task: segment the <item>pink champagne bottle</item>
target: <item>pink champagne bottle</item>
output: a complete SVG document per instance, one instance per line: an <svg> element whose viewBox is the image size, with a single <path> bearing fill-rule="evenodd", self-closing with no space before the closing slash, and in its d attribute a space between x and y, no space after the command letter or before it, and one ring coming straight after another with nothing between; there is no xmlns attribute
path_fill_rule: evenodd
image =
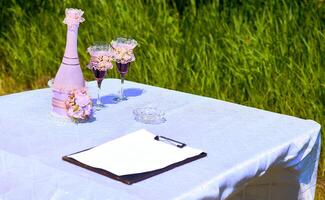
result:
<svg viewBox="0 0 325 200"><path fill-rule="evenodd" d="M80 65L79 60L77 49L77 40L79 23L85 21L82 17L83 11L76 9L70 8L65 11L66 16L63 22L67 25L67 31L66 46L64 56L61 63L60 67L55 77L52 89L53 89L52 110L53 114L58 115L63 117L67 117L67 114L65 102L72 90L76 90L85 89L85 82Z"/></svg>

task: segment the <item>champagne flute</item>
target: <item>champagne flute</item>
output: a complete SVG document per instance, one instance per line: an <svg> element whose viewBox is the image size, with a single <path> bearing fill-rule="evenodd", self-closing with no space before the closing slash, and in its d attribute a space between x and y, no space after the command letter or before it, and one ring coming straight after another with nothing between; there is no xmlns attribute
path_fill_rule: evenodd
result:
<svg viewBox="0 0 325 200"><path fill-rule="evenodd" d="M133 54L133 49L137 46L137 42L135 40L131 39L121 38L116 38L118 39L111 41L111 45L114 51L114 59L116 62L117 66L117 70L120 75L121 79L121 87L119 96L115 99L117 102L127 100L127 98L124 94L124 83L125 77L128 72L130 65L130 63L134 61L135 59L134 52Z"/></svg>
<svg viewBox="0 0 325 200"><path fill-rule="evenodd" d="M91 57L90 63L88 64L88 68L91 69L94 75L97 82L97 93L96 106L95 104L96 110L99 110L104 107L104 105L101 100L101 86L105 76L108 70L113 68L112 59L113 61L113 50L108 44L102 43L99 44L97 43L92 46L90 46L87 50Z"/></svg>

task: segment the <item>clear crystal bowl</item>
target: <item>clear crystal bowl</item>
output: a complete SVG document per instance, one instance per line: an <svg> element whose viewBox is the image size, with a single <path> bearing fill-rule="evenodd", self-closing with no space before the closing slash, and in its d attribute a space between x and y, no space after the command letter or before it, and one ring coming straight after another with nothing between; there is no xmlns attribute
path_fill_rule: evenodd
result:
<svg viewBox="0 0 325 200"><path fill-rule="evenodd" d="M156 108L152 107L145 107L143 108L137 108L133 110L133 114L135 115L135 120L146 124L158 124L163 123L167 120L164 118L165 114L164 112Z"/></svg>

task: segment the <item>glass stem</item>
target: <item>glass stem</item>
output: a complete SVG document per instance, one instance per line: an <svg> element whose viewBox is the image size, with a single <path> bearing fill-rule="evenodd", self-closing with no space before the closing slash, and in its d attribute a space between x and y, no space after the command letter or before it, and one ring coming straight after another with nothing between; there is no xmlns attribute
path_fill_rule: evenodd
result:
<svg viewBox="0 0 325 200"><path fill-rule="evenodd" d="M123 74L121 74L121 83L120 98L123 99L124 99L124 87L123 89L124 85L125 75Z"/></svg>
<svg viewBox="0 0 325 200"><path fill-rule="evenodd" d="M101 107L102 105L102 103L100 99L101 97L101 83L97 82L98 86L97 91L97 98L96 105L97 107Z"/></svg>

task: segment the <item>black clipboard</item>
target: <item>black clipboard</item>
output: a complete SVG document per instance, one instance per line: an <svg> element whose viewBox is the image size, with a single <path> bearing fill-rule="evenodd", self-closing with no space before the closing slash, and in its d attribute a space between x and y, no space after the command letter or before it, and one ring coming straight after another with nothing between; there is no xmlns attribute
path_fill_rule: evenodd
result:
<svg viewBox="0 0 325 200"><path fill-rule="evenodd" d="M62 158L63 160L76 165L83 168L87 169L91 171L105 176L116 180L126 184L130 185L149 178L156 175L163 173L170 170L174 168L188 163L207 156L207 153L203 152L195 156L191 157L190 157L182 161L174 163L166 167L159 169L151 171L141 173L125 175L121 176L116 175L106 170L98 168L93 167L80 162L74 159L67 156L63 156ZM169 141L169 143L173 143L180 148L182 148L187 144L161 136L157 136L153 139L163 141ZM88 149L71 154L71 155L79 153L89 150L93 148Z"/></svg>

